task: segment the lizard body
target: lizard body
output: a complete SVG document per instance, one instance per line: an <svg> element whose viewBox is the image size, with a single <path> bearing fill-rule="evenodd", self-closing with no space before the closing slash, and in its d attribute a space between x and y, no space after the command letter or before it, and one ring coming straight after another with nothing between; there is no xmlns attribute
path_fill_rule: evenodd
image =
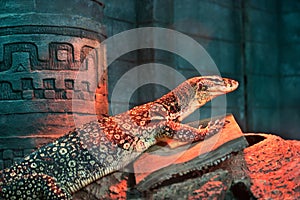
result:
<svg viewBox="0 0 300 200"><path fill-rule="evenodd" d="M184 118L213 98L220 95L233 91L238 87L238 82L230 79L223 78L216 76L207 76L203 77L195 77L184 82L172 91L155 101L139 106L135 107L124 113L109 117L103 117L101 120L88 123L78 128L59 138L53 142L40 148L26 157L19 163L17 163L10 168L3 170L0 175L0 198L9 199L72 199L71 195L75 192L96 180L127 165L135 159L144 151L154 144L167 138L172 138L184 142L190 142L204 140L205 136L213 134L219 131L222 127L222 122L218 120L210 123L207 127L197 129L180 123Z"/></svg>

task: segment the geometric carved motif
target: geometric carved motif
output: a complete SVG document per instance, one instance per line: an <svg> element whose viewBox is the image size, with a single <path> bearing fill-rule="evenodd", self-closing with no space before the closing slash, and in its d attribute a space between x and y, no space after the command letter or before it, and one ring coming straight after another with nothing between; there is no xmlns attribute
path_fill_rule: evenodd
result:
<svg viewBox="0 0 300 200"><path fill-rule="evenodd" d="M12 53L12 67L14 68L15 72L24 72L29 71L30 67L30 54L27 52L16 52Z"/></svg>
<svg viewBox="0 0 300 200"><path fill-rule="evenodd" d="M22 96L21 92L17 92L13 91L11 83L5 81L1 81L3 82L0 82L0 99L3 100L14 100L21 99L21 94Z"/></svg>
<svg viewBox="0 0 300 200"><path fill-rule="evenodd" d="M75 62L74 59L74 50L72 45L71 44L61 43L51 43L49 46L49 60L50 58L48 68L50 70L78 70L80 66L80 63Z"/></svg>
<svg viewBox="0 0 300 200"><path fill-rule="evenodd" d="M30 78L23 78L20 80L21 84L21 90L14 90L11 83L7 81L0 81L0 100L19 100L24 99L28 100L28 93L33 95L29 98L40 99L72 99L74 92L74 98L79 99L91 101L94 100L94 91L90 91L89 87L90 83L87 81L81 83L81 90L75 90L74 84L74 80L70 79L65 79L63 83L64 88L58 88L55 84L57 80L55 78L43 79L43 83L42 87L36 88L33 83L34 80Z"/></svg>
<svg viewBox="0 0 300 200"><path fill-rule="evenodd" d="M48 74L45 78L42 71L34 79L31 72L38 70L49 70L62 71L67 70L76 72L84 61L82 70L87 70L91 63L92 69L96 60L91 53L86 62L85 60L94 48L90 46L82 46L80 50L80 58L75 61L74 51L74 47L71 43L53 42L49 43L48 47L49 59L40 59L38 53L38 47L35 43L29 42L16 42L3 45L3 61L0 63L0 75L6 77L6 80L0 80L0 100L31 99L29 98L40 99L71 99L74 93L74 98L78 99L93 100L95 91L90 91L90 83L86 80L82 82L79 82L80 86L76 83L73 78L61 76L56 76L54 72L52 77ZM11 73L1 73L10 70Z"/></svg>
<svg viewBox="0 0 300 200"><path fill-rule="evenodd" d="M17 43L11 43L3 45L3 62L0 62L0 72L6 71L14 67L14 72L21 72L33 70L78 70L82 62L88 54L94 48L89 46L84 46L80 51L80 60L74 60L74 48L72 44L68 43L61 43L53 42L49 44L49 60L43 60L39 59L38 54L38 48L36 44L29 42L19 42Z"/></svg>
<svg viewBox="0 0 300 200"><path fill-rule="evenodd" d="M85 58L89 55L94 48L86 45L84 46L83 46L81 50L80 61L83 62Z"/></svg>
<svg viewBox="0 0 300 200"><path fill-rule="evenodd" d="M22 64L24 68L28 67L23 64L27 62L27 65L35 66L41 64L39 60L38 61L37 50L36 45L32 43L27 42L25 43L14 43L6 44L4 45L3 56L3 63L0 63L0 72L3 71L9 70L10 68L15 67L19 68ZM26 59L22 61L20 58L22 58L22 57ZM27 56L24 56L24 53L27 53ZM17 66L12 66L14 65L19 65ZM28 62L29 59L29 64Z"/></svg>

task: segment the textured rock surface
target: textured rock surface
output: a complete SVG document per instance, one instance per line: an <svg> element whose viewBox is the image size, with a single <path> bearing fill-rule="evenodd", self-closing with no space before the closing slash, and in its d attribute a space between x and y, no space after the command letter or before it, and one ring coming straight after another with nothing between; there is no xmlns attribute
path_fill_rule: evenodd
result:
<svg viewBox="0 0 300 200"><path fill-rule="evenodd" d="M219 133L207 138L203 142L198 142L173 149L167 148L159 149L155 151L147 152L140 156L134 164L134 168L136 173L137 190L143 191L148 190L162 183L172 179L174 176L179 178L194 171L198 171L203 174L206 171L216 165L229 158L233 152L238 152L243 150L248 144L241 130L232 115L228 115L226 118L226 122L223 129ZM188 124L195 127L200 124L204 126L206 120L195 123ZM155 165L149 165L149 163L155 163ZM175 144L171 143L172 147Z"/></svg>
<svg viewBox="0 0 300 200"><path fill-rule="evenodd" d="M296 141L284 140L278 136L266 134L246 134L250 147L234 155L229 159L216 166L211 168L203 175L197 171L192 172L184 178L175 180L173 184L162 186L150 191L143 193L134 192L127 187L128 177L117 173L112 174L87 187L82 191L74 195L78 199L112 199L117 197L121 199L149 199L147 198L160 199L166 198L173 199L232 199L300 199L300 141ZM98 198L94 197L98 194Z"/></svg>
<svg viewBox="0 0 300 200"><path fill-rule="evenodd" d="M289 141L273 135L259 134L261 136L266 138L266 139L244 150L246 163L248 168L248 173L252 183L251 190L255 197L262 199L300 199L300 141ZM251 136L256 136L252 134Z"/></svg>
<svg viewBox="0 0 300 200"><path fill-rule="evenodd" d="M163 187L154 192L152 198L155 199L216 199L225 198L226 191L230 188L231 180L231 176L227 171L221 170L216 170L215 172L211 172L199 177L187 180L183 182L179 183L171 184L173 185Z"/></svg>
<svg viewBox="0 0 300 200"><path fill-rule="evenodd" d="M74 200L89 200L108 199L126 199L126 194L128 186L127 181L128 183L128 174L126 173L116 172L97 181L91 184L80 191L73 195Z"/></svg>

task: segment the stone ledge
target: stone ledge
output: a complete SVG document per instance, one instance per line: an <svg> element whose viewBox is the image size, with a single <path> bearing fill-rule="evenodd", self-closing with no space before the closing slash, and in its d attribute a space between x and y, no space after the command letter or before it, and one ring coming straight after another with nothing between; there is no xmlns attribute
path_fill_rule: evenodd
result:
<svg viewBox="0 0 300 200"><path fill-rule="evenodd" d="M191 176L187 176L179 182L159 187L155 189L142 194L133 187L129 189L130 181L128 173L124 173L120 176L120 171L104 177L104 180L114 180L111 182L106 182L106 185L101 187L101 179L83 189L74 195L74 200L82 200L88 197L93 200L99 197L110 199L117 197L123 199L129 198L142 199L148 199L151 197L161 199L167 198L174 199L181 197L208 199L300 199L300 183L299 179L300 175L300 149L300 141L285 140L277 136L269 134L258 134L250 133L245 135L250 145L250 147L244 149L219 165L211 168L208 172L203 175L197 171L190 173ZM117 183L114 177L117 175L121 178ZM114 186L114 190L110 189ZM186 186L188 182L189 187Z"/></svg>

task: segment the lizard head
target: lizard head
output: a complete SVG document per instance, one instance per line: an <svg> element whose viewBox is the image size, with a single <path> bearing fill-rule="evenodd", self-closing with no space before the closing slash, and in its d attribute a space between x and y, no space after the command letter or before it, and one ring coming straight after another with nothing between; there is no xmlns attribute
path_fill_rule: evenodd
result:
<svg viewBox="0 0 300 200"><path fill-rule="evenodd" d="M190 85L192 86L195 92L195 96L194 99L198 101L198 106L201 106L215 97L234 91L238 86L238 82L234 80L217 76L203 76L201 77L196 77L188 80Z"/></svg>
<svg viewBox="0 0 300 200"><path fill-rule="evenodd" d="M169 116L169 120L177 120L181 121L190 114L203 105L215 97L228 93L235 90L238 86L238 82L234 80L226 78L223 78L219 76L199 76L201 77L196 77L189 79L181 84L176 88L166 95L161 98L162 99L157 100L158 103L164 105L168 108Z"/></svg>
<svg viewBox="0 0 300 200"><path fill-rule="evenodd" d="M234 80L226 78L223 78L219 76L202 76L200 77L195 77L188 80L178 87L178 89L174 92L181 106L180 112L178 120L180 121L182 120L197 109L212 99L218 96L234 91L238 86L238 82ZM178 117L178 113L175 113L174 118L172 115L172 119Z"/></svg>

